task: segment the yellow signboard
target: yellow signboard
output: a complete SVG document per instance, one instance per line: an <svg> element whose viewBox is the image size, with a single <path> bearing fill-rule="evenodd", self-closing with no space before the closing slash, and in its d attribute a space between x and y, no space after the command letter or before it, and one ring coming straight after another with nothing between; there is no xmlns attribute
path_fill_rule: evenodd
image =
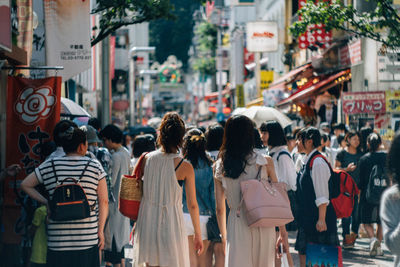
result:
<svg viewBox="0 0 400 267"><path fill-rule="evenodd" d="M243 85L237 85L236 88L236 93L237 107L243 107L245 106L244 95L244 89Z"/></svg>
<svg viewBox="0 0 400 267"><path fill-rule="evenodd" d="M400 91L386 91L386 112L390 113L395 112L400 112Z"/></svg>
<svg viewBox="0 0 400 267"><path fill-rule="evenodd" d="M269 86L273 81L274 76L274 72L272 71L261 71L260 74L261 79L260 77L261 82L260 86L260 90L264 90L268 88Z"/></svg>

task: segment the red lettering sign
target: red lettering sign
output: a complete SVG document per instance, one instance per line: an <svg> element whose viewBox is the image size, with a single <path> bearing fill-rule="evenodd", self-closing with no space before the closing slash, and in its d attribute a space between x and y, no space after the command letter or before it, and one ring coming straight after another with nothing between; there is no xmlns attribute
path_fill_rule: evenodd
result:
<svg viewBox="0 0 400 267"><path fill-rule="evenodd" d="M378 91L374 92L362 92L342 93L342 102L343 112L350 115L355 114L380 114L386 112L386 97L384 91Z"/></svg>

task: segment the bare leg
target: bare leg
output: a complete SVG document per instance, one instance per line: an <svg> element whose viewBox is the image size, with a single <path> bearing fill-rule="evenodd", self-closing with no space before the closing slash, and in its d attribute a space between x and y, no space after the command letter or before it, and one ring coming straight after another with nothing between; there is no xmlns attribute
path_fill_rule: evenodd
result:
<svg viewBox="0 0 400 267"><path fill-rule="evenodd" d="M225 265L225 255L223 249L223 244L220 242L215 242L213 246L213 250L215 257L215 267L224 267Z"/></svg>
<svg viewBox="0 0 400 267"><path fill-rule="evenodd" d="M210 246L210 241L206 240L203 240L204 252L200 255L195 254L197 258L197 267L207 267L211 266L212 262L212 255L211 251L208 250L209 244Z"/></svg>
<svg viewBox="0 0 400 267"><path fill-rule="evenodd" d="M193 241L193 235L189 236L188 237L189 252L190 266L193 267L197 267L198 264L197 257L194 246Z"/></svg>
<svg viewBox="0 0 400 267"><path fill-rule="evenodd" d="M381 242L383 239L383 232L382 227L379 223L377 226L377 231L376 235L378 240Z"/></svg>
<svg viewBox="0 0 400 267"><path fill-rule="evenodd" d="M372 224L364 224L364 227L366 231L369 238L371 238L375 237L374 229Z"/></svg>
<svg viewBox="0 0 400 267"><path fill-rule="evenodd" d="M306 255L299 254L300 266L301 267L306 267Z"/></svg>

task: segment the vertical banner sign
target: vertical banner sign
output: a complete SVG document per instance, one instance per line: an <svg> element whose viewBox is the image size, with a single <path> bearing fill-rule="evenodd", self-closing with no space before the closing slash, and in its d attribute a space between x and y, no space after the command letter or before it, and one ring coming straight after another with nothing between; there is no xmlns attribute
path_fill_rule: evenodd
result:
<svg viewBox="0 0 400 267"><path fill-rule="evenodd" d="M22 231L17 222L21 215L20 202L20 197L22 193L19 188L21 180L34 171L34 170L43 160L40 155L41 144L51 140L51 134L55 125L60 120L60 103L61 77L54 77L36 80L17 77L8 77L7 102L7 109L6 134L7 138L6 157L6 165L18 164L23 168L17 177L7 177L4 186L4 207L3 214L8 214L2 218L4 227L3 242L8 243L15 244L19 243L19 235Z"/></svg>
<svg viewBox="0 0 400 267"><path fill-rule="evenodd" d="M342 102L343 112L348 115L359 114L381 114L386 112L385 91L378 91L374 92L362 92L342 93Z"/></svg>
<svg viewBox="0 0 400 267"><path fill-rule="evenodd" d="M260 89L263 90L267 89L269 86L273 81L274 76L274 72L272 71L261 71L260 74L261 78L261 82Z"/></svg>
<svg viewBox="0 0 400 267"><path fill-rule="evenodd" d="M328 46L326 44L332 41L332 32L326 32L323 24L313 24L308 26L307 32L303 34L300 36L298 41L300 50L301 49L305 49L309 46L317 44L315 43L317 42L321 44L322 48L327 48ZM299 11L306 4L306 0L301 0L297 2L300 4L298 5ZM299 16L299 20L301 21L301 16Z"/></svg>
<svg viewBox="0 0 400 267"><path fill-rule="evenodd" d="M74 0L44 0L46 39L46 63L50 66L64 66L64 70L59 72L64 81L90 68L91 64L90 23L90 0L84 0L78 1Z"/></svg>

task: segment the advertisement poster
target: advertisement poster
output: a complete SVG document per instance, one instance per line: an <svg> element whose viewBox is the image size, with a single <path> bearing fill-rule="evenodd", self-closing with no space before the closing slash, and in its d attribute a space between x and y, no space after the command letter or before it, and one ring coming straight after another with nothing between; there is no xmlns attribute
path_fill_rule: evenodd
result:
<svg viewBox="0 0 400 267"><path fill-rule="evenodd" d="M386 91L386 112L391 113L399 113L400 111L400 91Z"/></svg>
<svg viewBox="0 0 400 267"><path fill-rule="evenodd" d="M386 108L385 93L384 91L377 91L373 92L362 92L342 93L342 105L344 114L350 115L357 114L381 114L386 112Z"/></svg>
<svg viewBox="0 0 400 267"><path fill-rule="evenodd" d="M4 194L3 213L8 215L3 217L4 231L3 238L3 242L8 243L15 244L19 243L19 235L22 231L16 222L21 215L20 203L23 196L20 187L21 180L34 171L35 168L45 159L41 157L40 149L43 143L51 141L51 135L54 127L60 118L60 101L61 77L54 77L43 79L30 79L9 76L8 80L7 99L7 128L6 167L14 164L18 164L23 168L17 177L6 177L4 185Z"/></svg>
<svg viewBox="0 0 400 267"><path fill-rule="evenodd" d="M84 0L80 1L72 0L44 0L45 20L46 64L50 66L63 66L64 70L58 72L64 81L90 68L91 67L90 22L90 0Z"/></svg>

